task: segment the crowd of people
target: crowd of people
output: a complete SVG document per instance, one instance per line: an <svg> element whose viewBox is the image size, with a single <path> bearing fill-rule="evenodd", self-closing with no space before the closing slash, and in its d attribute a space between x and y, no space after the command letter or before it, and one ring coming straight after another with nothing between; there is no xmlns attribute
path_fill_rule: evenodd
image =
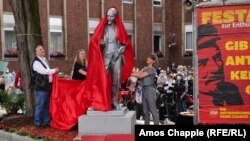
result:
<svg viewBox="0 0 250 141"><path fill-rule="evenodd" d="M174 64L165 70L158 68L156 73L152 74L152 77L155 83L150 85L156 90L151 91L147 91L147 88L143 90L144 84L142 83L146 77L146 76L140 78L140 77L135 78L133 73L126 83L126 87L120 88L123 90L127 90L130 92L126 99L123 103L131 110L136 110L136 120L145 119L145 114L152 114L153 119L155 118L159 118L159 124L174 124L178 117L181 112L186 112L189 107L193 104L193 68L190 66L187 67L182 65L175 66ZM151 96L150 100L153 101L150 103L144 100L147 95ZM145 68L139 71L137 67L132 70L137 73L141 71L142 72L146 71ZM156 106L156 108L151 109L146 106ZM157 115L154 113L158 113L158 117L154 115ZM148 124L147 120L144 124ZM151 98L155 96L157 98Z"/></svg>
<svg viewBox="0 0 250 141"><path fill-rule="evenodd" d="M0 77L0 90L1 92L12 93L18 93L16 94L22 93L22 87L21 72L19 70L16 72L13 70L11 73L7 67L6 70L7 71L1 72Z"/></svg>

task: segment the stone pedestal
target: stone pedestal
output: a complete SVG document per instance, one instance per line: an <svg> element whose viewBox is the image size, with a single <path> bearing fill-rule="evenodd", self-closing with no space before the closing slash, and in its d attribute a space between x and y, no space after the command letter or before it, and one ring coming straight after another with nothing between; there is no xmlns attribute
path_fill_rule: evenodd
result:
<svg viewBox="0 0 250 141"><path fill-rule="evenodd" d="M115 111L101 112L103 111L87 111L87 115L83 115L78 118L78 136L87 135L98 135L117 134L134 134L135 122L136 122L135 113L134 111L128 111L126 107L121 110Z"/></svg>

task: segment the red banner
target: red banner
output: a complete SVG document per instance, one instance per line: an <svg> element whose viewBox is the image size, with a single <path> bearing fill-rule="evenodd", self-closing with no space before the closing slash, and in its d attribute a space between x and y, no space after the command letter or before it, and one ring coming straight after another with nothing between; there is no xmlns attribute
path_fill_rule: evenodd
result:
<svg viewBox="0 0 250 141"><path fill-rule="evenodd" d="M230 6L208 7L201 7L197 8L197 42L198 64L199 102L199 115L198 122L202 124L250 124L250 5L241 5L239 6Z"/></svg>

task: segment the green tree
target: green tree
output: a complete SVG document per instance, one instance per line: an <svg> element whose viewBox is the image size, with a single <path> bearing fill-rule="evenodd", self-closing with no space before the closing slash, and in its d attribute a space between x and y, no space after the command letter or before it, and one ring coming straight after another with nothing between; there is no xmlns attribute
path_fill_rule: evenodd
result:
<svg viewBox="0 0 250 141"><path fill-rule="evenodd" d="M26 104L26 111L27 115L31 116L34 115L34 91L32 88L31 81L32 69L31 65L34 58L35 57L34 52L36 45L41 44L42 44L42 40L40 23L39 10L39 4L38 0L9 0L9 3L12 9L15 21L15 30L17 42L18 63L21 72L23 88L25 94Z"/></svg>

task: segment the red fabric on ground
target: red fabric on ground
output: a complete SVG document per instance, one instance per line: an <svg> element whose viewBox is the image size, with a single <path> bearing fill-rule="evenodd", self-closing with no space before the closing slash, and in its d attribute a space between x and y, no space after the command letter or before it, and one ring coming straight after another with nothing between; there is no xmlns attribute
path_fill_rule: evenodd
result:
<svg viewBox="0 0 250 141"><path fill-rule="evenodd" d="M67 80L59 78L55 75L53 77L53 85L51 98L50 105L51 125L51 127L58 129L64 130L68 130L70 129L78 123L78 117L81 115L86 113L87 109L87 96L86 98L84 94L85 87L85 83L84 81L74 80Z"/></svg>

